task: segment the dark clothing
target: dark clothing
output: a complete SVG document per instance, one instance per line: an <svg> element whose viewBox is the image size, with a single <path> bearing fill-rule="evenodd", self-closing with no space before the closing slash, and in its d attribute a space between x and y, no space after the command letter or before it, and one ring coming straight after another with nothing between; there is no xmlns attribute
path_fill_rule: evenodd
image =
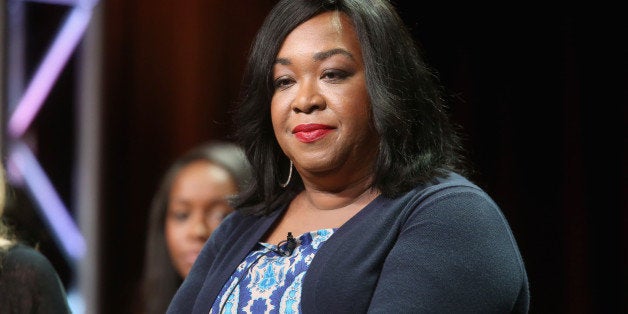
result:
<svg viewBox="0 0 628 314"><path fill-rule="evenodd" d="M33 248L19 244L12 247L7 251L0 251L0 313L4 314L41 313L71 313L68 305L65 290L54 268L47 258Z"/></svg>
<svg viewBox="0 0 628 314"><path fill-rule="evenodd" d="M484 191L461 176L453 174L447 178L419 187L395 199L379 196L336 231L323 245L315 256L305 276L302 289L301 310L307 313L527 313L529 304L528 278L520 253L507 221L498 207ZM188 276L170 304L168 313L207 313L224 284L242 260L269 229L286 208L282 208L267 216L244 216L238 211L229 216L211 236Z"/></svg>

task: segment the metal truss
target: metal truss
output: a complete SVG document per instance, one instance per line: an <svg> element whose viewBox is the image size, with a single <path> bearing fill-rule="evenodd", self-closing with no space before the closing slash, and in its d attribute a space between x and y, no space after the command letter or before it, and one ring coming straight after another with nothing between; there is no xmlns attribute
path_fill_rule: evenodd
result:
<svg viewBox="0 0 628 314"><path fill-rule="evenodd" d="M2 129L6 159L7 178L12 185L24 188L36 206L42 219L49 228L55 242L78 279L68 289L68 300L74 313L83 313L87 307L92 314L97 309L98 231L96 220L98 210L99 100L99 69L98 65L99 23L92 21L98 18L97 0L7 0L4 5L5 28L4 51L4 78L1 90L4 104ZM27 143L25 136L70 58L80 52L78 85L74 89L77 107L77 117L71 117L68 121L76 121L76 163L72 177L74 183L72 204L64 204L33 150ZM67 14L57 30L54 39L40 61L30 80L26 81L25 42L25 26L36 21L26 21L24 10L26 2L37 2L68 7ZM69 208L75 209L73 215Z"/></svg>

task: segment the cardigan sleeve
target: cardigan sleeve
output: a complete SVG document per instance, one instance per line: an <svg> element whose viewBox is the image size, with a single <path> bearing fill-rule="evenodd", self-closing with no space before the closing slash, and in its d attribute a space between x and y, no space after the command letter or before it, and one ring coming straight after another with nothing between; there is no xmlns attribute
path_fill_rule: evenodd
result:
<svg viewBox="0 0 628 314"><path fill-rule="evenodd" d="M421 205L421 209L413 212L401 230L398 239L386 259L369 307L369 313L526 313L528 309L527 279L521 257L508 223L495 203L483 192L470 188L442 192L432 196Z"/></svg>

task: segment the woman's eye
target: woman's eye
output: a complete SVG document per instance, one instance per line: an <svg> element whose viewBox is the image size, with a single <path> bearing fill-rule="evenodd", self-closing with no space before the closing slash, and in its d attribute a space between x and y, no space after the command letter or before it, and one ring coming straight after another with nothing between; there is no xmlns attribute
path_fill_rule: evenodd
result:
<svg viewBox="0 0 628 314"><path fill-rule="evenodd" d="M322 75L322 79L325 79L331 81L337 81L342 80L350 76L351 75L347 72L340 70L335 69L333 70L328 70L324 71Z"/></svg>
<svg viewBox="0 0 628 314"><path fill-rule="evenodd" d="M292 86L293 81L292 79L284 77L280 77L274 81L274 88L277 89L283 89L289 87L291 84Z"/></svg>
<svg viewBox="0 0 628 314"><path fill-rule="evenodd" d="M177 221L185 221L189 217L189 213L182 211L175 211L170 214L171 218L172 218Z"/></svg>

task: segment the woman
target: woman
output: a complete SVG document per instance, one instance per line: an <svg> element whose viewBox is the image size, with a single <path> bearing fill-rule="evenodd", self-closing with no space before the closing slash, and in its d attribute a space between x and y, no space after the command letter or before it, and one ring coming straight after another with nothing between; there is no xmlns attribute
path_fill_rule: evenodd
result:
<svg viewBox="0 0 628 314"><path fill-rule="evenodd" d="M229 215L208 241L190 273L169 306L168 313L302 312L307 313L461 313L527 313L529 298L526 271L512 232L500 209L486 193L462 176L457 136L446 114L438 82L423 62L414 41L390 3L384 0L280 0L268 15L253 44L244 81L243 96L236 116L237 134L254 169L254 185L241 197L237 211Z"/></svg>
<svg viewBox="0 0 628 314"><path fill-rule="evenodd" d="M188 273L206 240L226 215L233 211L228 199L246 186L250 177L250 167L241 148L233 143L215 141L198 146L177 159L170 167L164 176L152 203L147 241L143 285L143 313L164 313L174 293Z"/></svg>
<svg viewBox="0 0 628 314"><path fill-rule="evenodd" d="M38 251L26 245L19 243L15 238L11 236L7 228L0 219L0 313L71 313L67 300L65 289L55 269L48 259ZM0 218L1 218L5 202L5 188L4 173L0 169Z"/></svg>

